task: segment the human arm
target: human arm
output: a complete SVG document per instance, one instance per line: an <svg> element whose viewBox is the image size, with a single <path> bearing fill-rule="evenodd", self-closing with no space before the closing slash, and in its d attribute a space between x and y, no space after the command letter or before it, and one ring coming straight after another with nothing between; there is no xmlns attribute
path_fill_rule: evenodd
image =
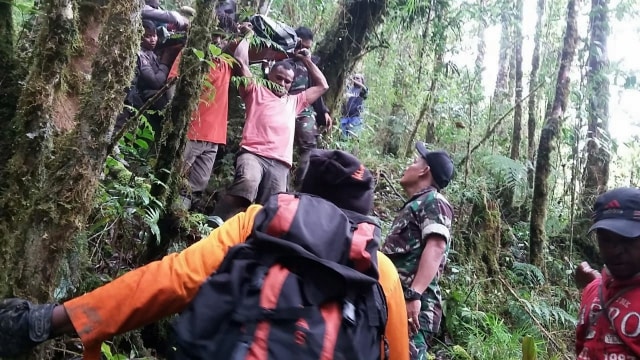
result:
<svg viewBox="0 0 640 360"><path fill-rule="evenodd" d="M309 75L312 86L303 92L305 95L306 101L309 105L313 103L319 98L328 90L329 86L326 79L322 73L312 60L309 51L304 49L296 54L296 57L301 60L306 67Z"/></svg>
<svg viewBox="0 0 640 360"><path fill-rule="evenodd" d="M596 270L591 268L587 262L582 262L576 269L574 276L577 287L581 289L585 287L590 283L596 279L601 277L601 274Z"/></svg>
<svg viewBox="0 0 640 360"><path fill-rule="evenodd" d="M424 197L420 205L414 212L414 219L420 228L421 242L413 251L421 251L419 260L416 267L415 275L410 287L419 294L423 294L434 280L439 278L440 272L446 261L447 252L451 241L451 225L454 215L452 205L435 191ZM421 301L419 300L407 301L407 311L413 333L420 328L418 317L421 306Z"/></svg>
<svg viewBox="0 0 640 360"><path fill-rule="evenodd" d="M170 70L168 64L161 61L158 67L153 66L153 62L155 61L154 56L146 52L140 52L138 59L138 83L143 84L143 88L140 90L158 90L163 87L167 79Z"/></svg>
<svg viewBox="0 0 640 360"><path fill-rule="evenodd" d="M189 24L188 18L185 17L176 11L171 11L156 9L146 4L141 11L141 16L143 20L150 20L154 22L165 23L175 25L177 29L182 30L186 30Z"/></svg>
<svg viewBox="0 0 640 360"><path fill-rule="evenodd" d="M421 255L415 277L411 285L412 289L421 294L424 293L435 277L438 271L440 265L445 254L447 242L443 236L436 234L432 234L426 238L426 244ZM407 301L407 311L408 319L412 319L411 324L414 328L413 333L419 329L419 316L421 304L421 300Z"/></svg>
<svg viewBox="0 0 640 360"><path fill-rule="evenodd" d="M248 36L252 34L251 25L247 23L243 23L239 25L239 30L244 36L244 37L237 46L235 50L233 55L237 62L234 70L241 76L249 78L253 77L249 65L249 49L250 45L248 40Z"/></svg>
<svg viewBox="0 0 640 360"><path fill-rule="evenodd" d="M332 124L332 120L330 114L329 115L329 110L325 104L322 96L320 96L312 105L317 116L324 120L324 126L325 126L329 129L331 129Z"/></svg>
<svg viewBox="0 0 640 360"><path fill-rule="evenodd" d="M200 286L209 275L217 269L229 248L244 241L251 231L255 215L262 207L250 206L245 213L241 213L230 219L204 239L198 242L181 252L168 255L161 260L132 271L93 291L55 307L51 319L51 335L56 336L76 332L82 340L85 347L84 358L90 360L99 359L101 342L112 336L147 324L182 310L196 294Z"/></svg>
<svg viewBox="0 0 640 360"><path fill-rule="evenodd" d="M360 95L359 95L361 98L366 100L368 96L368 88L366 86L362 85L362 87L360 89Z"/></svg>

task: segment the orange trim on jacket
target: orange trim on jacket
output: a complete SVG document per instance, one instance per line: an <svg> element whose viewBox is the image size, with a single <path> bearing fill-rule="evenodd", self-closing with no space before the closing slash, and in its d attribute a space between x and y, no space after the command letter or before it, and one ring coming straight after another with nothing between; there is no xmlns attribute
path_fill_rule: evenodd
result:
<svg viewBox="0 0 640 360"><path fill-rule="evenodd" d="M218 268L229 248L244 242L250 234L253 228L255 216L261 209L261 205L252 205L243 213L237 215L230 219L204 239L194 244L181 252L168 255L161 260L129 272L109 283L93 291L63 304L73 324L85 347L84 356L86 360L99 360L101 343L115 335L138 328L183 310L193 298L206 278ZM378 252L380 282L386 296L389 310L389 318L386 331L390 349L390 360L409 360L407 318L404 297L396 269L387 257Z"/></svg>

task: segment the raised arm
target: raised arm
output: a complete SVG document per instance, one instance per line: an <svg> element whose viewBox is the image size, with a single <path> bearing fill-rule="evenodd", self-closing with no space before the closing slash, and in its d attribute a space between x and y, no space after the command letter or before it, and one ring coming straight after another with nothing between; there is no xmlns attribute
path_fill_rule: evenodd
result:
<svg viewBox="0 0 640 360"><path fill-rule="evenodd" d="M240 43L239 43L234 52L234 57L237 61L236 71L243 77L253 77L249 67L249 43L248 39L250 34L252 34L251 25L250 23L241 23L238 28L240 32L245 36Z"/></svg>
<svg viewBox="0 0 640 360"><path fill-rule="evenodd" d="M178 29L185 30L188 26L189 22L187 18L183 16L179 13L175 11L171 11L156 9L148 5L145 5L141 12L141 16L143 20L150 20L156 22L166 23L175 25Z"/></svg>
<svg viewBox="0 0 640 360"><path fill-rule="evenodd" d="M325 77L319 69L313 62L310 55L310 51L304 49L296 54L296 57L300 59L306 67L307 67L311 82L314 85L306 90L304 92L308 104L312 104L319 98L328 90L329 86L327 82Z"/></svg>

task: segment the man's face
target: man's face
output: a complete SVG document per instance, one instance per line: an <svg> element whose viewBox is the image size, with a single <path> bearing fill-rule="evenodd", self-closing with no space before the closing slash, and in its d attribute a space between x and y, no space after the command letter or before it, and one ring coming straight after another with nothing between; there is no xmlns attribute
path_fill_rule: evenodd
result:
<svg viewBox="0 0 640 360"><path fill-rule="evenodd" d="M145 31L143 35L141 43L141 47L146 50L152 50L155 48L157 41L157 35L155 32L145 29Z"/></svg>
<svg viewBox="0 0 640 360"><path fill-rule="evenodd" d="M276 91L275 89L271 91L276 95L280 97L286 95L291 87L294 75L293 70L287 70L282 67L283 66L279 66L272 69L268 74L268 79L273 82L283 87L285 91L283 92Z"/></svg>
<svg viewBox="0 0 640 360"><path fill-rule="evenodd" d="M618 279L627 279L635 275L640 272L640 237L636 238L627 238L610 231L598 228L597 233L598 242L601 256L605 264L613 276Z"/></svg>
<svg viewBox="0 0 640 360"><path fill-rule="evenodd" d="M404 188L410 187L418 182L428 166L425 160L420 156L416 156L413 162L406 168L400 181L400 185Z"/></svg>
<svg viewBox="0 0 640 360"><path fill-rule="evenodd" d="M298 45L298 50L304 49L311 50L311 48L313 44L313 40L309 39L300 39Z"/></svg>

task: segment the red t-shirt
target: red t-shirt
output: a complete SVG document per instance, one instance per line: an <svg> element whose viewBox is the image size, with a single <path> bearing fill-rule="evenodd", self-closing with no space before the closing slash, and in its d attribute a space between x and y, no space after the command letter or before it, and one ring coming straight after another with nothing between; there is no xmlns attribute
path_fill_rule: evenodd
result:
<svg viewBox="0 0 640 360"><path fill-rule="evenodd" d="M198 141L206 141L218 144L226 144L228 117L228 92L230 80L232 73L231 66L225 62L220 60L214 60L215 67L211 67L208 76L208 82L213 86L203 85L203 90L199 100L198 108L192 115L192 119L188 131L187 136L189 140ZM178 72L181 54L176 59L169 74L169 78L178 76Z"/></svg>
<svg viewBox="0 0 640 360"><path fill-rule="evenodd" d="M633 360L640 359L640 306L640 275L625 281L615 280L605 268L602 272L602 277L593 281L583 290L576 334L576 352L578 360ZM609 319L602 310L602 303L599 298L599 290L601 283L604 284L602 291L605 302L614 299L607 307Z"/></svg>

